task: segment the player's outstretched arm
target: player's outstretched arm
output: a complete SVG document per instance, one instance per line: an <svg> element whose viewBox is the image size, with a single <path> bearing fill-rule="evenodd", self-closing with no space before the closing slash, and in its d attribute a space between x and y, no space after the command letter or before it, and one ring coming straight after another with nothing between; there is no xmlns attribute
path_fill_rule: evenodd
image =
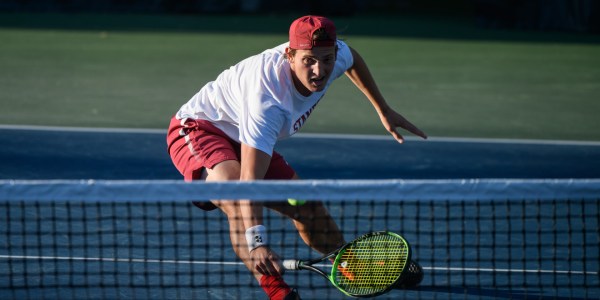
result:
<svg viewBox="0 0 600 300"><path fill-rule="evenodd" d="M398 142L402 143L404 139L397 129L399 127L425 139L428 138L426 134L389 106L379 90L375 81L362 57L354 49L350 48L353 56L354 62L353 66L345 72L350 79L363 93L369 100L376 110L384 127Z"/></svg>
<svg viewBox="0 0 600 300"><path fill-rule="evenodd" d="M263 225L263 206L253 201L244 200L240 202L240 209L246 231L246 239L254 271L264 275L280 275L283 270L281 264L279 257L276 253L269 248L269 244L266 229ZM270 163L271 157L267 154L255 148L242 144L240 180L245 181L252 180L263 179L266 173Z"/></svg>

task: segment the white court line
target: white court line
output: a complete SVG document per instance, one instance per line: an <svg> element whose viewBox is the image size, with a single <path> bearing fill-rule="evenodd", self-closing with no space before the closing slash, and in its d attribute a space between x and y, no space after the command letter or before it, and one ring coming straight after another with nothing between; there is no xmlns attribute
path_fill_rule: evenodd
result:
<svg viewBox="0 0 600 300"><path fill-rule="evenodd" d="M426 141L418 137L405 135L405 140L412 142L439 142L462 143L481 143L504 144L521 144L544 145L562 145L585 146L600 146L600 141L553 140L529 139L482 138L448 137L429 137ZM20 125L0 124L0 129L11 130L53 131L72 132L109 133L127 133L158 134L166 134L168 129L130 128L110 128L102 127L98 128L86 127L47 126L29 125ZM291 138L328 139L369 140L393 141L392 137L387 135L348 134L310 133L298 133Z"/></svg>
<svg viewBox="0 0 600 300"><path fill-rule="evenodd" d="M465 272L471 272L494 273L528 273L551 274L560 274L583 275L598 275L598 272L588 271L567 271L555 270L533 269L512 269L490 268L466 268L444 267L426 267L422 266L423 270L442 271Z"/></svg>
<svg viewBox="0 0 600 300"><path fill-rule="evenodd" d="M102 133L136 133L159 134L166 134L168 129L159 129L137 128L101 128L83 127L49 126L27 125L18 125L0 124L0 129L11 130L20 130L43 131L72 132L79 132Z"/></svg>
<svg viewBox="0 0 600 300"><path fill-rule="evenodd" d="M134 263L178 264L189 265L213 265L236 266L243 266L243 262L209 261L197 261L175 260L153 259L118 258L84 257L47 256L34 256L12 255L0 255L0 259L29 260L55 260L78 261L90 261ZM521 273L554 274L587 275L594 276L599 274L598 272L588 271L571 271L532 269L512 269L490 268L467 268L445 267L430 267L422 266L424 270L436 271L459 272L499 273ZM316 267L326 267L329 265L317 264Z"/></svg>
<svg viewBox="0 0 600 300"><path fill-rule="evenodd" d="M521 144L544 145L562 145L585 146L600 146L600 141L581 141L559 140L518 139L485 138L446 137L430 137L426 140L418 137L403 135L405 140L411 142L438 142L461 143L472 143L476 144L480 143L503 144ZM299 133L293 137L321 139L339 139L362 140L376 140L393 141L392 136L382 135L371 135L345 134Z"/></svg>
<svg viewBox="0 0 600 300"><path fill-rule="evenodd" d="M33 256L11 255L0 255L0 259L30 260L55 260L78 261L89 261L114 262L137 263L146 263L169 264L186 264L193 265L191 264L210 265L243 265L243 262L231 262L209 261L195 261L175 260L153 259L120 258L112 258L90 257L78 257L56 256Z"/></svg>

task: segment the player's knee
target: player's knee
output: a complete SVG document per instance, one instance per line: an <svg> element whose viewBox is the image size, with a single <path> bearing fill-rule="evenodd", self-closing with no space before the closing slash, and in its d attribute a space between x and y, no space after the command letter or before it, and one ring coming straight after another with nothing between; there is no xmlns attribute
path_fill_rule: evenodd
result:
<svg viewBox="0 0 600 300"><path fill-rule="evenodd" d="M235 221L241 217L241 213L240 206L238 201L226 200L211 200L211 202L226 214L230 222Z"/></svg>
<svg viewBox="0 0 600 300"><path fill-rule="evenodd" d="M301 215L301 219L313 219L311 220L317 219L328 218L329 214L323 202L319 201L306 201L305 205L299 206L299 214Z"/></svg>
<svg viewBox="0 0 600 300"><path fill-rule="evenodd" d="M235 180L239 180L240 178L241 167L239 162L234 160L229 160L216 164L212 169L208 169L206 179L208 181L222 181Z"/></svg>

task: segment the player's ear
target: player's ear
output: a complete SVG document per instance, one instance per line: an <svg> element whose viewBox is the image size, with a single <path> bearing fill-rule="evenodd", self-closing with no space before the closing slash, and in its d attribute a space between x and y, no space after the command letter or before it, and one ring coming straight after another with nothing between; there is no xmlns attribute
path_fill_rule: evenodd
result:
<svg viewBox="0 0 600 300"><path fill-rule="evenodd" d="M287 58L290 63L293 62L295 51L289 47L286 47L285 52Z"/></svg>

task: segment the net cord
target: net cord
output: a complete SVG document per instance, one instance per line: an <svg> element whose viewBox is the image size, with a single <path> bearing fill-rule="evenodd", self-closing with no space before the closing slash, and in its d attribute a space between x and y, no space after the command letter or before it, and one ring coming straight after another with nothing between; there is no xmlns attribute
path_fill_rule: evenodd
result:
<svg viewBox="0 0 600 300"><path fill-rule="evenodd" d="M93 202L110 200L112 202L176 201L200 201L214 199L227 199L231 200L248 199L264 201L279 201L290 198L312 200L335 201L364 199L375 200L389 200L394 199L415 200L478 201L484 200L499 201L531 199L542 200L574 199L585 200L596 200L600 195L600 179L459 179L437 180L409 180L388 179L384 180L263 180L247 182L238 181L218 182L187 182L176 180L0 180L0 201L74 201Z"/></svg>

